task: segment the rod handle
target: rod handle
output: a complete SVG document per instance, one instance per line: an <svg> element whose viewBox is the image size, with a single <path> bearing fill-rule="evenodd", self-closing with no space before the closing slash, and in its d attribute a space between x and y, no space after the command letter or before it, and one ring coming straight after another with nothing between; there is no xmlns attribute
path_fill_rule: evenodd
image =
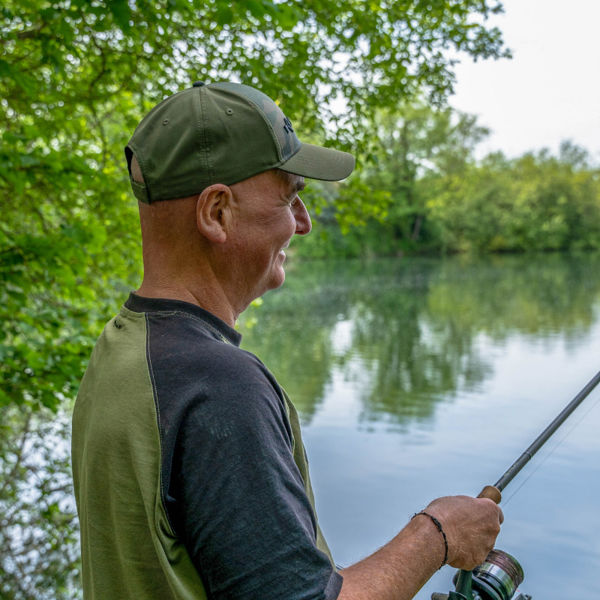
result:
<svg viewBox="0 0 600 600"><path fill-rule="evenodd" d="M500 504L502 496L500 490L494 486L490 485L486 485L482 490L478 496L478 498L488 498L492 500L497 504Z"/></svg>

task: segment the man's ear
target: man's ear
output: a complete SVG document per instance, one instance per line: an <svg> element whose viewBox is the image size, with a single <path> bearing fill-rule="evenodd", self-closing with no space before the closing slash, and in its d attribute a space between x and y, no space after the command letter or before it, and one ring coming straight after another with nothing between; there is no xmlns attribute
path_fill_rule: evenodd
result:
<svg viewBox="0 0 600 600"><path fill-rule="evenodd" d="M196 205L196 219L197 227L200 233L209 240L216 243L222 243L226 241L227 235L227 226L229 222L231 206L233 196L231 190L228 186L221 184L214 184L204 189L198 197Z"/></svg>

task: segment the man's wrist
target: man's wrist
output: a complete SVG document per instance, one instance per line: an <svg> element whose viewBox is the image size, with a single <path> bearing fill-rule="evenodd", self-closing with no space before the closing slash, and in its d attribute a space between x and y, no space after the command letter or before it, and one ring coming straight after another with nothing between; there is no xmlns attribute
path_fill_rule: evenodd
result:
<svg viewBox="0 0 600 600"><path fill-rule="evenodd" d="M447 537L443 529L441 522L435 517L429 513L425 511L421 511L414 514L411 518L412 521L416 517L422 516L429 520L435 527L439 533L443 542L444 550L444 554L443 559L438 570L447 564L448 560L448 554L449 550Z"/></svg>

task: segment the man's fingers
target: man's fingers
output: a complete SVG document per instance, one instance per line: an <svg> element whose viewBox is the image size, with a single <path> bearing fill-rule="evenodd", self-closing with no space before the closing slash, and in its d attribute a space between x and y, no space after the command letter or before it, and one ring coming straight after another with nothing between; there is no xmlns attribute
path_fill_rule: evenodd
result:
<svg viewBox="0 0 600 600"><path fill-rule="evenodd" d="M492 503L494 507L498 512L498 515L499 523L502 524L504 520L504 517L502 509L492 500L488 498L476 498L479 500L486 501Z"/></svg>
<svg viewBox="0 0 600 600"><path fill-rule="evenodd" d="M437 498L427 507L427 511L432 513L441 523L446 534L449 550L449 564L458 568L470 569L482 562L493 547L501 525L504 520L503 512L495 502L488 498L475 498L464 496Z"/></svg>

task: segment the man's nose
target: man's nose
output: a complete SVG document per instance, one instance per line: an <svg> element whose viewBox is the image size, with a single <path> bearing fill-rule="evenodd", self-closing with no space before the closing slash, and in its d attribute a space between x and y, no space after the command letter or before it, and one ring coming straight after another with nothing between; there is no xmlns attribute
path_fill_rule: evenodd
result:
<svg viewBox="0 0 600 600"><path fill-rule="evenodd" d="M296 222L296 229L295 233L299 235L306 235L311 232L312 226L311 219L306 207L300 198L298 198L294 205L295 209L294 215Z"/></svg>

